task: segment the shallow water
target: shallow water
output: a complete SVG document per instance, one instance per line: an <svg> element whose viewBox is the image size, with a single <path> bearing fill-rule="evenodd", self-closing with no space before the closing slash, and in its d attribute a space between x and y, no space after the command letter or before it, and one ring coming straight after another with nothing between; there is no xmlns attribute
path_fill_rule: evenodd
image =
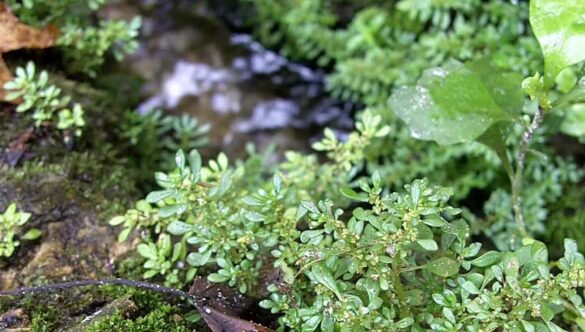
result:
<svg viewBox="0 0 585 332"><path fill-rule="evenodd" d="M117 18L130 18L135 15L143 16L143 28L142 45L139 51L128 59L122 66L142 76L147 82L142 91L143 100L137 110L142 113L158 108L173 114L189 114L196 117L202 122L211 124L211 147L214 152L222 150L233 156L241 156L246 142L254 142L260 150L272 143L276 144L278 150L308 150L311 142L317 138L324 126L332 127L342 133L351 128L351 104L340 102L328 96L324 89L324 72L299 64L293 63L274 52L266 49L246 34L231 32L224 23L214 18L202 2L184 1L167 2L143 1L134 3L122 2L106 10L105 16Z"/></svg>

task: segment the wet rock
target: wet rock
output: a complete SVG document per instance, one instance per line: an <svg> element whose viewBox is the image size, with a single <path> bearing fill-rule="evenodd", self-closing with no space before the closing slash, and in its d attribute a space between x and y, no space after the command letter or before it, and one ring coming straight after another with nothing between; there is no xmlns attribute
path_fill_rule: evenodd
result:
<svg viewBox="0 0 585 332"><path fill-rule="evenodd" d="M85 331L88 327L92 326L107 318L115 315L119 315L124 318L130 318L136 314L138 310L138 308L134 302L126 298L122 298L114 300L92 314L88 316L79 323L63 332L81 332Z"/></svg>
<svg viewBox="0 0 585 332"><path fill-rule="evenodd" d="M135 1L127 0L111 7L105 12L108 17L120 17L115 8L119 5L122 12L140 14L144 20L142 48L124 63L123 67L145 78L148 82L143 89L143 102L137 109L143 114L157 108L172 114L189 114L198 118L200 122L212 124L210 136L211 145L207 152L212 156L219 151L224 151L233 158L243 157L246 142L252 142L259 146L266 146L270 143L278 143L280 151L292 149L308 151L313 140L322 133L322 126L330 126L338 132L344 132L352 128L351 114L354 105L336 100L328 95L324 87L324 72L291 62L274 51L265 48L246 34L230 32L226 25L209 14L204 2L195 3L189 0L168 2L162 1ZM128 10L128 2L133 6L134 10Z"/></svg>
<svg viewBox="0 0 585 332"><path fill-rule="evenodd" d="M4 313L0 314L0 331L4 331L8 332L13 331L18 331L19 329L23 329L29 325L30 321L28 316L22 307L17 309L10 310Z"/></svg>
<svg viewBox="0 0 585 332"><path fill-rule="evenodd" d="M76 188L68 178L50 172L43 175L32 176L28 179L11 180L0 175L0 212L11 202L17 202L20 209L34 214L26 227L35 227L42 230L42 237L35 241L22 241L15 254L8 260L0 275L0 289L8 289L41 282L79 279L91 279L112 274L114 267L114 263L118 257L131 251L131 244L116 242L117 230L107 225L101 219L98 213L96 202L90 202L77 195Z"/></svg>

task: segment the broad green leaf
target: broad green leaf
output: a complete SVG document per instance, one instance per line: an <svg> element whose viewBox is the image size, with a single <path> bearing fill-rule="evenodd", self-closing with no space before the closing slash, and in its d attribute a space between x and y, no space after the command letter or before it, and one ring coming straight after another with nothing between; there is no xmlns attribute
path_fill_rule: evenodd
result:
<svg viewBox="0 0 585 332"><path fill-rule="evenodd" d="M532 29L540 44L544 56L545 64L545 86L550 87L553 83L557 75L564 69L572 65L585 60L585 17L585 1L579 0L532 0L530 3L530 21Z"/></svg>
<svg viewBox="0 0 585 332"><path fill-rule="evenodd" d="M424 269L432 273L442 277L447 277L452 276L458 273L459 269L459 264L454 260L450 258L446 257L442 257L428 263L424 267Z"/></svg>
<svg viewBox="0 0 585 332"><path fill-rule="evenodd" d="M458 62L452 61L442 68L433 68L425 71L416 86L403 87L396 90L389 101L394 111L410 128L413 137L424 140L433 140L442 145L473 141L480 136L493 125L500 122L512 122L522 109L523 97L521 89L521 76L511 73L503 73L490 66L488 60L481 60L463 65Z"/></svg>

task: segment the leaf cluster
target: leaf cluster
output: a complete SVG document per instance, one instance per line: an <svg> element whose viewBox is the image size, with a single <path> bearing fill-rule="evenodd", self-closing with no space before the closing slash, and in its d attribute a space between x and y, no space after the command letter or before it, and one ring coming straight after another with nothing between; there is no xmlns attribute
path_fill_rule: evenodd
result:
<svg viewBox="0 0 585 332"><path fill-rule="evenodd" d="M180 149L175 158L177 167L171 172L156 172L155 179L162 189L150 193L145 200L124 215L113 218L109 223L124 226L120 239L124 241L133 229L142 229L143 242L139 247L139 253L147 259L145 277L165 276L167 284L186 284L197 274L206 275L210 267L216 266L221 267L218 271L209 275L210 280L217 282L225 281L245 292L253 289L258 283L262 267L266 265L262 257L278 243L285 243L292 234L296 234L294 208L300 200L312 197L340 198L339 189L347 184L355 173L360 151L364 149L376 135L384 135L388 132L380 123L380 116L367 116L357 126L358 130L350 135L347 141L342 143L330 134L315 146L330 153L330 157L336 162L319 164L314 156L306 156L291 152L287 154L287 160L274 171L271 181L265 181L263 169L266 156L256 154L250 149L251 156L246 160L231 166L228 159L223 153L205 167L198 152L194 150L186 156ZM290 190L282 190L286 186L291 186Z"/></svg>
<svg viewBox="0 0 585 332"><path fill-rule="evenodd" d="M50 84L48 73L44 70L39 73L37 78L35 64L31 61L24 67L18 67L16 70L16 76L13 81L8 82L3 86L9 93L6 97L7 100L13 100L22 99L23 102L16 108L16 112L24 112L31 111L34 122L37 127L48 124L53 124L59 129L72 131L79 137L85 124L83 107L77 103L71 104L71 96L62 96L61 89L54 85Z"/></svg>
<svg viewBox="0 0 585 332"><path fill-rule="evenodd" d="M20 234L23 226L30 220L31 214L26 212L19 212L15 203L11 203L6 209L3 214L0 214L0 256L9 257L13 254L15 250L20 244L20 240L33 240L37 238L41 235L41 231L35 228L28 230L25 234Z"/></svg>

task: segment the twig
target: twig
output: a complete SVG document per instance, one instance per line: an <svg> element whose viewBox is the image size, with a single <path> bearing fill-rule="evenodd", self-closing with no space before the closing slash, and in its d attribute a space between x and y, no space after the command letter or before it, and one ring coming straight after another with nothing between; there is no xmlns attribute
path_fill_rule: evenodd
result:
<svg viewBox="0 0 585 332"><path fill-rule="evenodd" d="M527 236L527 232L522 207L522 199L521 194L523 174L525 166L525 160L528 147L533 137L534 133L539 127L543 121L544 113L543 109L539 106L529 126L525 129L520 143L516 166L515 175L512 182L513 208L516 222L519 230L522 236Z"/></svg>

